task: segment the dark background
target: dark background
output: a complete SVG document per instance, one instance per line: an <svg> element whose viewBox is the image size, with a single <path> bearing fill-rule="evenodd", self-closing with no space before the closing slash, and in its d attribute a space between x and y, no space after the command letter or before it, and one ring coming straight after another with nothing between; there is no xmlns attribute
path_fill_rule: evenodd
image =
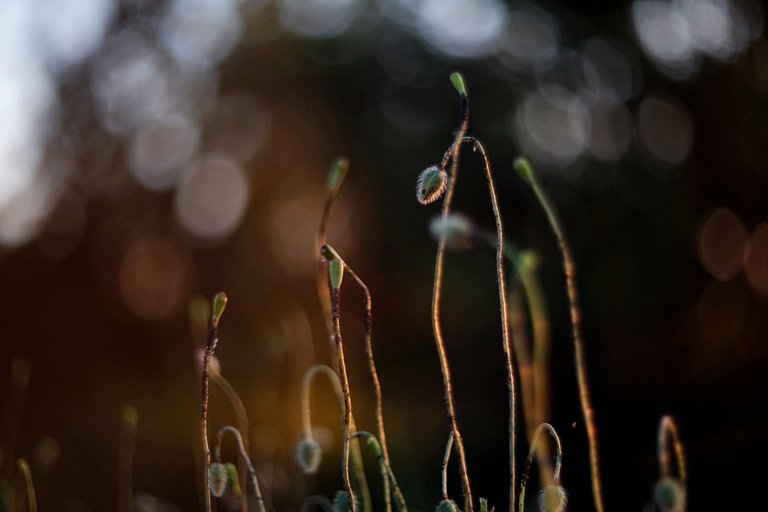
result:
<svg viewBox="0 0 768 512"><path fill-rule="evenodd" d="M332 495L341 485L338 469L339 432L328 387L315 394L316 417L336 439L317 478L302 478L292 456L300 435L299 392L302 372L314 361L331 364L315 287L312 246L321 208L326 169L337 155L348 155L352 164L332 217L329 239L370 286L374 303L374 340L394 469L413 510L429 510L440 501L439 466L449 430L429 318L435 246L426 226L440 206L421 207L413 198L416 174L438 160L451 140L458 104L447 76L457 68L467 77L471 106L470 134L481 138L491 155L508 238L538 252L553 332L553 424L563 438L564 480L572 510L592 509L586 437L579 407L560 255L542 212L510 167L514 157L529 152L562 215L577 260L589 370L600 438L607 509L642 510L657 477L656 430L661 414L676 416L688 451L690 510L753 507L763 475L749 468L766 458L768 243L765 193L768 182L768 48L761 5L748 2L729 3L733 31L749 41L718 58L697 49L676 62L654 59L640 41L632 13L640 2L493 4L508 13L547 13L559 33L554 58L510 63L498 48L461 56L462 45L437 44L406 8L388 10L398 2L360 3L355 19L337 32L307 37L281 15L296 2L238 4L241 29L236 44L193 74L200 83L214 82L213 92L194 97L187 115L202 130L196 155L227 154L239 165L250 194L240 220L210 236L192 232L178 219L179 181L152 191L133 177L130 143L134 130L110 128L98 97L99 63L120 31L135 30L167 60L160 21L171 3L121 2L106 23L104 39L87 56L51 74L58 106L53 124L40 142L44 152L36 180L59 171L44 210L22 238L0 248L0 373L7 384L15 356L29 360L31 380L16 448L17 456L32 457L40 437L52 436L62 448L57 465L37 481L41 510L113 510L115 506L120 406L130 402L140 413L134 477L141 510L195 510L197 505L195 448L198 442L199 378L195 357L204 334L190 328L187 304L194 294L228 293L217 357L249 410L253 458L272 510L297 509L306 494ZM448 253L443 304L444 327L474 492L504 510L507 493L506 399L492 249ZM593 37L610 37L626 47L634 72L629 93L611 103L627 115L627 145L612 158L596 158L588 141L574 155L557 157L561 118L551 118L539 128L552 138L531 147L516 117L530 95L556 83L573 98L590 94L590 86L573 63ZM358 427L373 431L372 398L362 348L361 311L354 288L345 281L343 320ZM494 226L478 156L464 152L454 207L488 230ZM214 391L211 408L212 428L236 421L224 397ZM207 208L231 204L227 191L211 185ZM0 209L0 224L10 225L26 203ZM309 10L303 27L321 26L325 18ZM171 140L157 139L160 156L178 150ZM592 115L597 107L583 100L580 115ZM678 159L677 154L681 133L691 141ZM453 474L450 489L459 501L459 480ZM591 143L614 132L592 130ZM375 471L369 472L374 498L378 499ZM137 109L149 104L148 96L136 95Z"/></svg>

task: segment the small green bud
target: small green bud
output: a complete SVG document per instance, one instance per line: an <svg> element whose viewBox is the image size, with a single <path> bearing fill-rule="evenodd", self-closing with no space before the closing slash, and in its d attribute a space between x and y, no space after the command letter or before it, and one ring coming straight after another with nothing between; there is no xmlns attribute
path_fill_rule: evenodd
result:
<svg viewBox="0 0 768 512"><path fill-rule="evenodd" d="M436 512L461 512L459 508L456 503L452 500L447 499L442 501L436 508Z"/></svg>
<svg viewBox="0 0 768 512"><path fill-rule="evenodd" d="M489 507L487 499L483 498L479 498L480 510L480 512L495 512L495 507Z"/></svg>
<svg viewBox="0 0 768 512"><path fill-rule="evenodd" d="M659 509L663 512L680 512L685 509L686 497L685 491L679 482L675 479L669 477L665 477L658 481L654 488L654 498Z"/></svg>
<svg viewBox="0 0 768 512"><path fill-rule="evenodd" d="M227 296L224 292L220 292L213 296L211 311L211 316L210 320L213 327L217 327L224 310L226 306L228 300Z"/></svg>
<svg viewBox="0 0 768 512"><path fill-rule="evenodd" d="M340 187L349 169L349 160L344 157L339 157L332 165L329 170L327 178L327 191L336 193Z"/></svg>
<svg viewBox="0 0 768 512"><path fill-rule="evenodd" d="M535 270L539 267L540 263L540 258L537 252L532 250L522 250L518 257L518 265L521 270L522 271L526 270L531 271Z"/></svg>
<svg viewBox="0 0 768 512"><path fill-rule="evenodd" d="M219 498L223 496L226 490L229 480L229 474L224 464L215 462L210 465L210 485L211 493L214 497Z"/></svg>
<svg viewBox="0 0 768 512"><path fill-rule="evenodd" d="M452 83L458 94L462 96L466 96L467 94L465 83L462 75L458 72L453 72L450 76L451 83Z"/></svg>
<svg viewBox="0 0 768 512"><path fill-rule="evenodd" d="M475 229L473 223L464 215L457 213L453 213L445 217L441 216L437 216L432 219L429 224L429 229L431 234L435 239L439 240L443 238L447 247L451 249L465 249L470 246Z"/></svg>
<svg viewBox="0 0 768 512"><path fill-rule="evenodd" d="M345 491L339 490L335 495L333 501L333 505L336 512L349 512L351 509L350 498L349 494Z"/></svg>
<svg viewBox="0 0 768 512"><path fill-rule="evenodd" d="M369 437L366 439L366 443L372 452L377 458L381 458L383 455L380 444L375 437Z"/></svg>
<svg viewBox="0 0 768 512"><path fill-rule="evenodd" d="M564 512L567 502L567 494L562 486L551 484L553 485L548 485L539 493L539 507L542 512Z"/></svg>
<svg viewBox="0 0 768 512"><path fill-rule="evenodd" d="M344 263L339 259L336 258L329 260L328 265L329 279L331 286L334 290L338 290L340 287L343 279L344 273Z"/></svg>
<svg viewBox="0 0 768 512"><path fill-rule="evenodd" d="M296 453L297 461L304 474L314 474L319 467L322 457L322 450L318 443L312 439L303 439L298 443Z"/></svg>
<svg viewBox="0 0 768 512"><path fill-rule="evenodd" d="M235 494L240 494L240 488L238 472L237 468L234 464L230 463L225 463L223 465L227 473L228 483L232 488Z"/></svg>
<svg viewBox="0 0 768 512"><path fill-rule="evenodd" d="M121 408L121 420L124 427L130 432L135 433L137 429L138 421L139 417L137 409L133 406L129 404L124 404Z"/></svg>
<svg viewBox="0 0 768 512"><path fill-rule="evenodd" d="M534 170L532 165L529 160L525 157L519 157L514 160L513 165L514 170L518 173L521 178L528 184L532 184L534 177Z"/></svg>
<svg viewBox="0 0 768 512"><path fill-rule="evenodd" d="M427 205L433 202L442 196L447 187L448 178L447 173L436 166L431 166L421 172L417 178L416 191L417 200L423 205Z"/></svg>

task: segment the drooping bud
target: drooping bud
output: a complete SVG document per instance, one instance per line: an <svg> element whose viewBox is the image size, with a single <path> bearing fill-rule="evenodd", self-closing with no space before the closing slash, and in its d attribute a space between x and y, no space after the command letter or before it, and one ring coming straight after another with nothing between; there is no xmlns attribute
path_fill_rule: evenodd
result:
<svg viewBox="0 0 768 512"><path fill-rule="evenodd" d="M513 165L514 169L527 184L531 184L533 182L534 170L532 165L529 160L525 157L519 157L514 160Z"/></svg>
<svg viewBox="0 0 768 512"><path fill-rule="evenodd" d="M456 503L452 500L447 499L442 501L436 508L436 512L460 512L460 510Z"/></svg>
<svg viewBox="0 0 768 512"><path fill-rule="evenodd" d="M453 72L450 76L450 80L459 95L466 96L467 94L465 83L462 75L458 72Z"/></svg>
<svg viewBox="0 0 768 512"><path fill-rule="evenodd" d="M567 495L563 487L559 485L551 484L553 485L548 485L540 492L539 499L539 507L542 512L564 512L567 502Z"/></svg>
<svg viewBox="0 0 768 512"><path fill-rule="evenodd" d="M225 308L228 300L227 296L224 292L220 292L213 296L211 311L211 325L214 327L218 327L218 324Z"/></svg>
<svg viewBox="0 0 768 512"><path fill-rule="evenodd" d="M675 478L665 477L658 481L654 488L654 499L659 509L663 512L680 512L685 509L686 497L685 491L679 482Z"/></svg>
<svg viewBox="0 0 768 512"><path fill-rule="evenodd" d="M340 157L332 164L329 170L326 183L328 192L337 193L349 169L349 160L344 157Z"/></svg>
<svg viewBox="0 0 768 512"><path fill-rule="evenodd" d="M322 457L322 450L318 443L313 439L307 439L305 438L298 443L296 453L297 461L304 474L314 474L319 467Z"/></svg>
<svg viewBox="0 0 768 512"><path fill-rule="evenodd" d="M228 485L231 486L235 494L240 494L240 488L238 472L237 468L232 462L223 464L228 476Z"/></svg>
<svg viewBox="0 0 768 512"><path fill-rule="evenodd" d="M448 177L446 172L437 166L430 166L422 171L418 176L416 187L416 195L417 199L421 204L426 205L430 204L442 196L447 187Z"/></svg>
<svg viewBox="0 0 768 512"><path fill-rule="evenodd" d="M472 222L464 215L457 213L451 213L447 217L437 216L432 219L429 224L429 229L431 234L435 239L439 240L443 238L447 247L451 249L464 249L470 246L474 232L474 227Z"/></svg>
<svg viewBox="0 0 768 512"><path fill-rule="evenodd" d="M351 509L350 498L349 494L345 491L339 490L335 495L333 501L333 505L336 512L349 512Z"/></svg>
<svg viewBox="0 0 768 512"><path fill-rule="evenodd" d="M229 474L224 464L215 462L210 465L210 485L211 493L214 497L219 498L223 496L226 490L229 480Z"/></svg>

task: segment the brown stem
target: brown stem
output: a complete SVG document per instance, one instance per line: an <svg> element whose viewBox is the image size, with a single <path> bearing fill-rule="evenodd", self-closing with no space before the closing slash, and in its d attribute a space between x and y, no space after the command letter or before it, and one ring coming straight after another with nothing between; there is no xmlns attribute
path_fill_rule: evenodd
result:
<svg viewBox="0 0 768 512"><path fill-rule="evenodd" d="M231 426L224 426L217 432L214 456L216 462L221 462L221 446L224 434L228 432L235 438L238 448L239 458L245 462L248 473L251 479L252 486L254 489L254 494L260 512L265 512L265 507L258 480L255 470L246 450L241 433L235 428ZM247 487L244 493L247 495Z"/></svg>
<svg viewBox="0 0 768 512"><path fill-rule="evenodd" d="M204 477L205 487L205 507L206 512L211 512L210 472L211 460L211 455L208 437L208 423L207 419L209 395L209 365L218 341L218 329L216 325L211 325L208 338L205 349L203 361L202 380L201 419L201 426L205 465Z"/></svg>
<svg viewBox="0 0 768 512"><path fill-rule="evenodd" d="M583 340L582 327L582 318L579 304L578 291L575 279L576 273L575 261L568 243L560 220L545 190L539 186L537 177L527 161L523 161L521 165L527 166L527 178L545 212L549 223L558 241L562 257L568 298L570 305L570 314L575 357L575 367L579 389L580 401L589 443L590 463L593 495L597 512L604 512L600 471L600 462L597 429L589 384L586 371L586 353Z"/></svg>
<svg viewBox="0 0 768 512"><path fill-rule="evenodd" d="M345 408L344 417L344 440L342 462L342 469L345 491L349 494L351 511L356 512L356 505L354 492L351 484L349 468L351 429L350 419L352 414L352 408L349 384L344 355L340 324L340 289L329 287L331 302L331 306L333 326L333 334L336 348L340 378L344 395Z"/></svg>
<svg viewBox="0 0 768 512"><path fill-rule="evenodd" d="M358 275L345 262L345 270L352 278L363 293L364 299L364 330L365 348L367 356L369 369L374 389L376 405L377 436L380 443L383 458L386 463L387 467L391 467L391 462L389 456L383 416L383 401L380 380L376 369L372 345L372 300L370 290ZM388 481L385 480L385 511L390 512L391 506Z"/></svg>
<svg viewBox="0 0 768 512"><path fill-rule="evenodd" d="M441 236L438 243L435 265L435 275L433 283L432 306L432 327L442 373L445 399L449 422L452 430L457 453L464 497L464 508L466 512L473 512L473 501L467 467L465 448L456 417L451 374L440 319L440 305L442 288L444 257L446 246L445 236ZM461 94L460 99L460 124L455 136L455 141L444 156L440 168L444 170L451 159L451 168L441 214L444 221L448 217L456 183L460 150L461 144L456 143L461 140L467 131L469 114L467 94Z"/></svg>
<svg viewBox="0 0 768 512"><path fill-rule="evenodd" d="M530 469L534 456L537 452L537 444L541 431L546 429L551 435L555 443L555 450L556 455L554 468L553 481L555 485L559 485L559 481L562 459L562 448L560 439L555 430L549 423L542 423L537 428L533 435L521 482L521 488L519 506L519 512L523 512L526 486L530 473Z"/></svg>

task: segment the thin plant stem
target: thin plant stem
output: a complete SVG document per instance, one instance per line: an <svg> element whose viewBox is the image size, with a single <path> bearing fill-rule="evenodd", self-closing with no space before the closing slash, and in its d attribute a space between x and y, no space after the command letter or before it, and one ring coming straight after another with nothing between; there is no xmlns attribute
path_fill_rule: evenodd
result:
<svg viewBox="0 0 768 512"><path fill-rule="evenodd" d="M674 451L679 479L680 483L685 491L687 487L687 468L683 443L676 423L673 417L669 415L664 415L660 422L658 436L658 451L659 467L662 477L671 477L672 473L672 466L670 454L668 449L670 441Z"/></svg>
<svg viewBox="0 0 768 512"><path fill-rule="evenodd" d="M363 293L364 303L364 337L369 371L374 389L376 404L376 416L378 441L380 444L383 458L386 463L387 467L391 467L391 462L389 456L384 423L383 410L383 401L380 380L376 369L372 344L372 300L370 291L368 287L345 261L345 270L350 276ZM385 491L385 510L388 512L391 510L391 504L388 481L384 479Z"/></svg>
<svg viewBox="0 0 768 512"><path fill-rule="evenodd" d="M237 420L238 429L242 434L244 448L246 453L249 453L249 438L248 434L250 430L249 421L245 407L237 392L220 372L212 375L214 381L228 399L235 413ZM238 477L241 488L245 488L247 467L244 459L240 458L238 462ZM246 493L241 493L240 497L241 511L247 512L247 498Z"/></svg>
<svg viewBox="0 0 768 512"><path fill-rule="evenodd" d="M335 358L336 345L333 336L333 328L331 314L331 301L328 289L328 280L325 268L325 260L320 249L327 244L327 232L331 211L340 187L349 165L349 161L345 158L339 158L332 165L329 173L325 199L315 240L316 276L318 296L321 306L328 336L330 343L330 350L331 360Z"/></svg>
<svg viewBox="0 0 768 512"><path fill-rule="evenodd" d="M356 505L354 491L351 485L349 466L351 433L351 427L350 420L352 413L352 405L343 347L343 342L340 325L340 289L332 287L329 282L329 289L331 297L331 305L333 325L334 340L336 345L340 379L341 381L345 405L344 418L344 436L342 462L342 470L345 490L349 495L351 512L356 512Z"/></svg>
<svg viewBox="0 0 768 512"><path fill-rule="evenodd" d="M586 368L586 354L582 331L582 318L579 302L576 280L576 265L560 219L546 191L540 186L536 174L528 161L523 159L518 159L515 163L516 168L523 177L531 186L540 204L544 210L549 223L557 239L562 257L568 298L570 305L570 314L575 357L575 365L580 397L580 402L588 438L593 496L597 512L604 512L604 508L600 468L600 459L595 415Z"/></svg>
<svg viewBox="0 0 768 512"><path fill-rule="evenodd" d="M206 512L211 512L211 499L210 478L211 456L210 447L208 437L208 420L207 416L208 412L209 390L209 366L219 340L218 327L219 320L224 308L227 299L225 294L221 293L215 296L212 306L212 312L209 324L209 332L205 348L202 367L201 390L201 414L200 418L205 467L204 475L205 503L205 508Z"/></svg>
<svg viewBox="0 0 768 512"><path fill-rule="evenodd" d="M533 435L532 440L521 481L521 487L519 505L519 512L524 512L525 493L526 487L530 472L530 469L534 456L537 452L537 442L542 431L547 429L555 443L555 464L553 474L553 481L555 485L559 485L559 481L562 461L562 448L560 439L554 428L548 423L542 423L537 428Z"/></svg>
<svg viewBox="0 0 768 512"><path fill-rule="evenodd" d="M265 506L257 476L255 470L248 454L245 448L242 435L235 427L229 426L224 426L217 432L214 453L215 462L221 462L221 446L224 435L228 432L235 438L240 458L245 461L248 473L250 477L259 512L265 512ZM247 496L247 488L244 492Z"/></svg>
<svg viewBox="0 0 768 512"><path fill-rule="evenodd" d="M301 397L302 425L303 435L305 439L313 440L311 412L311 406L310 402L312 385L315 377L319 374L325 375L332 386L338 404L342 426L344 425L345 405L343 390L337 372L325 365L314 365L305 372L303 379ZM355 476L362 495L363 510L371 510L370 497L367 481L364 477L364 469L361 450L358 441L353 438L350 450L350 458L355 471ZM350 419L352 431L356 430L353 414Z"/></svg>
<svg viewBox="0 0 768 512"><path fill-rule="evenodd" d="M448 492L447 473L447 469L453 445L453 432L450 432L446 446L441 469L442 480L441 478L442 485L441 489L442 493L442 500L449 500Z"/></svg>
<svg viewBox="0 0 768 512"><path fill-rule="evenodd" d="M133 462L138 422L138 414L135 408L130 405L124 405L121 411L121 430L119 451L118 482L118 512L133 512L133 496L134 492L133 479Z"/></svg>
<svg viewBox="0 0 768 512"><path fill-rule="evenodd" d="M316 278L318 297L320 302L328 338L330 342L330 360L337 359L337 349L333 333L333 328L331 300L327 273L325 267L325 258L322 253L322 249L327 243L327 232L331 211L337 195L349 167L349 159L341 157L332 163L328 174L326 186L326 194L317 233L315 239L315 255L317 260L316 271ZM361 448L356 440L351 446L351 456L356 479L360 489L362 505L365 512L370 512L372 508L370 493L364 469ZM351 429L355 430L354 417L351 417Z"/></svg>
<svg viewBox="0 0 768 512"><path fill-rule="evenodd" d="M327 512L337 512L330 500L324 496L317 495L313 495L306 498L303 503L301 508L301 512L308 512L314 507L320 508Z"/></svg>
<svg viewBox="0 0 768 512"><path fill-rule="evenodd" d="M30 378L30 364L26 358L18 356L13 359L11 367L11 380L9 394L9 400L3 420L3 439L0 448L0 465L4 466L4 473L6 480L10 481L14 473L14 454L16 441L25 405Z"/></svg>
<svg viewBox="0 0 768 512"><path fill-rule="evenodd" d="M517 277L510 281L510 290L508 298L510 330L514 346L515 355L518 363L521 401L526 437L529 442L537 424L535 420L536 395L534 387L535 376L529 346L529 341L526 329L526 318L522 285Z"/></svg>
<svg viewBox="0 0 768 512"><path fill-rule="evenodd" d="M17 461L17 467L19 472L22 476L25 484L28 512L37 512L37 502L35 489L30 469L26 460L20 457Z"/></svg>
<svg viewBox="0 0 768 512"><path fill-rule="evenodd" d="M387 510L391 510L389 483L391 482L396 504L400 512L407 512L407 505L396 478L388 460L384 457L382 447L377 438L369 432L365 431L358 431L353 434L353 438L364 437L368 438L368 444L376 457L379 463L384 489L385 504Z"/></svg>
<svg viewBox="0 0 768 512"><path fill-rule="evenodd" d="M446 237L441 235L438 242L435 264L432 299L432 327L442 373L445 399L450 424L453 434L458 458L464 498L464 506L465 512L473 512L473 501L467 466L465 449L456 416L451 375L440 319L440 308L443 274L443 264L446 246ZM464 137L468 127L469 114L468 97L466 93L460 93L459 126L456 132L454 142L446 152L441 163L440 169L445 169L449 159L452 159L451 168L442 208L442 217L445 221L449 214L456 183L461 144L457 143Z"/></svg>

